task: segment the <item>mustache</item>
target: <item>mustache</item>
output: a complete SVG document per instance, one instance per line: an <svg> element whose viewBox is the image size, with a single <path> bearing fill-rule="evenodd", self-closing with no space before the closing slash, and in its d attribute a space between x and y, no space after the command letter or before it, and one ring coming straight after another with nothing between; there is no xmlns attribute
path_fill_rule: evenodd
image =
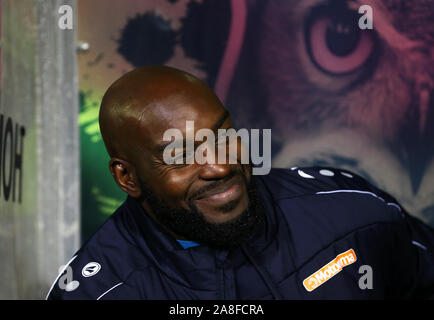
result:
<svg viewBox="0 0 434 320"><path fill-rule="evenodd" d="M223 179L210 183L210 184L200 188L188 197L188 202L192 202L194 200L198 198L202 195L220 186L225 184L230 180L236 176L240 175L242 178L244 182L247 186L247 180L244 173L241 169L237 169L237 170L232 171Z"/></svg>

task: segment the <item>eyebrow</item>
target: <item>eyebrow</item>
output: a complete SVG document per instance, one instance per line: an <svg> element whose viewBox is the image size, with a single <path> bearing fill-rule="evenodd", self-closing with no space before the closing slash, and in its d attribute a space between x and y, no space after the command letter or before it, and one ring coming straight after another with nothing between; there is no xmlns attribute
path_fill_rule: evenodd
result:
<svg viewBox="0 0 434 320"><path fill-rule="evenodd" d="M218 128L220 128L223 124L228 118L230 116L228 111L226 109L224 112L218 119L211 128L212 131L216 132ZM158 153L162 153L167 146L174 141L168 141L170 142L165 142L161 144L159 144L156 148L156 152Z"/></svg>

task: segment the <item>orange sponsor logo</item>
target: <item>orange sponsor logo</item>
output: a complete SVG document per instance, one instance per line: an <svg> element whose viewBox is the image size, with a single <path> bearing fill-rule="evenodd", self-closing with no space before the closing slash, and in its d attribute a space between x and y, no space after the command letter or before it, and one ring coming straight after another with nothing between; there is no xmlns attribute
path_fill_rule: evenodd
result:
<svg viewBox="0 0 434 320"><path fill-rule="evenodd" d="M357 259L356 255L353 249L352 249L340 254L334 259L328 263L320 269L308 277L302 282L306 290L310 292L312 291L333 277L337 274L342 271L343 268L355 262Z"/></svg>

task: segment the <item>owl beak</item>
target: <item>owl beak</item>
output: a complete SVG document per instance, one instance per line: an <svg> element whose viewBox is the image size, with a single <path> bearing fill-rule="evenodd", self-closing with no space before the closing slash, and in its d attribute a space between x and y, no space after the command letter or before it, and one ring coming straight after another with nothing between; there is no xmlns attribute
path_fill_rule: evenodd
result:
<svg viewBox="0 0 434 320"><path fill-rule="evenodd" d="M418 99L414 102L413 111L408 120L408 129L403 131L404 135L396 142L402 146L401 152L403 163L408 169L411 181L413 194L416 194L419 189L427 168L431 164L434 157L434 90L427 85L418 90Z"/></svg>
<svg viewBox="0 0 434 320"><path fill-rule="evenodd" d="M432 99L431 97L432 93L430 89L427 85L423 86L419 92L419 132L421 136L424 136L425 132L427 128L428 116L430 105L432 105Z"/></svg>

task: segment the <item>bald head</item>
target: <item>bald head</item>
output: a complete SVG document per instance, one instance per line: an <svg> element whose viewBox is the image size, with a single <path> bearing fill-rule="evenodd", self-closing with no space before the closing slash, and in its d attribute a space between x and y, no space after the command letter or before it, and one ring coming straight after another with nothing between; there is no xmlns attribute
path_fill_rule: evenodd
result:
<svg viewBox="0 0 434 320"><path fill-rule="evenodd" d="M110 155L109 167L112 175L119 187L132 197L140 200L146 212L168 230L177 239L195 239L200 229L206 239L210 236L209 230L216 223L224 224L234 220L235 227L231 224L227 225L228 234L218 231L215 238L233 243L230 232L237 230L235 238L239 238L240 229L250 230L256 222L247 210L249 197L247 184L250 178L250 166L241 164L239 156L235 164L229 161L222 163L209 162L175 163L165 160L164 153L169 145L177 141L168 141L166 134L170 128L178 133L174 140L180 139L179 132L183 137L183 147L177 147L175 153L184 159L189 158L188 141L193 142L193 148L200 150L196 137L199 130L206 129L215 132L232 128L232 122L228 113L210 87L202 81L182 71L167 67L153 66L137 69L123 76L112 85L104 95L100 111L100 127L105 144ZM219 151L225 146L227 151L230 147L228 143L219 142ZM217 155L216 150L206 151L208 155ZM239 138L236 142L237 150L241 150ZM214 196L225 193L221 198ZM186 125L193 123L193 128ZM193 135L195 141L190 140Z"/></svg>
<svg viewBox="0 0 434 320"><path fill-rule="evenodd" d="M221 104L211 88L201 80L185 72L174 68L163 66L146 66L134 70L124 75L113 83L106 92L102 100L99 117L100 128L102 136L108 152L111 157L119 157L125 159L131 157L131 153L135 148L134 142L138 137L138 131L140 127L147 126L151 129L160 122L164 122L178 116L180 111L193 104L202 105L204 109L211 104Z"/></svg>

